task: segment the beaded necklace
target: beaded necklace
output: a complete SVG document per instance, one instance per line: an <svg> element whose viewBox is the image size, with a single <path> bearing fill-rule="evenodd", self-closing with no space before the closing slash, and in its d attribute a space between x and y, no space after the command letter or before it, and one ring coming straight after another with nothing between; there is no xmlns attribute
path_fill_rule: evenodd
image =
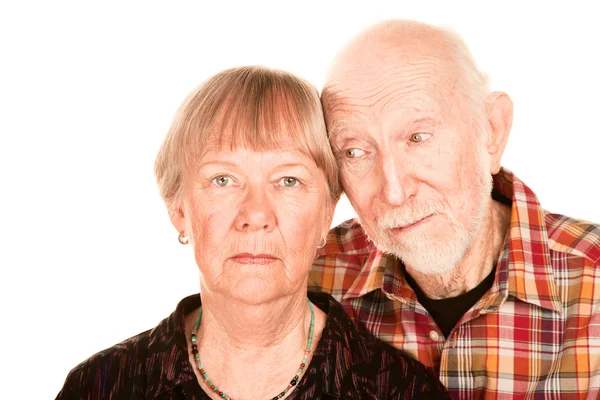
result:
<svg viewBox="0 0 600 400"><path fill-rule="evenodd" d="M194 358L197 363L197 367L206 385L215 393L225 400L234 400L216 386L209 378L202 365L200 359L197 346L197 333L202 314L202 309L201 306L191 335L192 351ZM304 354L303 360L298 369L296 374L285 389L270 400L277 400L283 398L289 390L297 384L306 367L307 358L310 353L314 331L314 309L312 303L307 299L308 304L311 312L311 317L309 335L308 340Z"/></svg>

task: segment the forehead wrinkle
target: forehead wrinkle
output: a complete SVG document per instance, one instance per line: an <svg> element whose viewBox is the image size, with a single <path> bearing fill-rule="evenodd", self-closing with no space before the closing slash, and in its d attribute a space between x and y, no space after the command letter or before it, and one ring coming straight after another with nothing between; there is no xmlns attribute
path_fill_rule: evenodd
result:
<svg viewBox="0 0 600 400"><path fill-rule="evenodd" d="M434 104L434 111L450 110L450 100L453 96L451 91L452 85L447 72L440 68L443 64L439 59L430 57L408 64L404 63L381 74L374 80L368 79L368 75L374 75L366 71L360 71L361 76L353 78L348 76L346 82L347 89L342 89L343 78L339 77L334 84L330 85L331 90L325 103L328 115L344 111L353 113L361 109L377 107L377 112L381 110L403 98L409 97L403 104L414 102L418 103L422 108L429 108ZM428 103L428 107L424 107L422 103ZM364 85L357 85L362 81ZM365 103L364 100L373 100ZM424 96L427 100L420 98Z"/></svg>
<svg viewBox="0 0 600 400"><path fill-rule="evenodd" d="M327 85L336 89L336 93L365 93L365 98L372 96L372 93L380 92L382 87L397 85L409 84L417 80L423 79L436 86L448 86L449 90L456 78L454 71L437 58L429 57L418 59L412 56L413 60L404 60L385 67L377 66L356 70L356 74L337 77L333 84Z"/></svg>
<svg viewBox="0 0 600 400"><path fill-rule="evenodd" d="M436 90L423 84L414 84L407 87L399 88L393 88L383 95L378 98L374 101L367 103L360 103L343 98L339 98L338 102L330 112L335 113L340 117L334 120L330 134L331 135L350 126L356 125L356 122L361 119L372 119L374 115L379 115L388 108L394 110L410 108L417 112L426 112L437 113L448 109L448 103L444 97ZM357 118L359 116L364 118Z"/></svg>
<svg viewBox="0 0 600 400"><path fill-rule="evenodd" d="M420 84L415 84L403 89L401 94L397 94L396 91L391 91L384 101L381 105L378 111L383 112L388 108L392 110L406 109L410 109L416 113L438 114L449 111L449 103L441 93L434 88L425 86Z"/></svg>

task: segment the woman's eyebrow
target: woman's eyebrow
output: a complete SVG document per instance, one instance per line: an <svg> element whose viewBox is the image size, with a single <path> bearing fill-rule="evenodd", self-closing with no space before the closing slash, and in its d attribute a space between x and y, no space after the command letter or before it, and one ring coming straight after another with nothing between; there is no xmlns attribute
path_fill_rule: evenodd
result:
<svg viewBox="0 0 600 400"><path fill-rule="evenodd" d="M281 164L274 167L274 170L276 170L288 168L300 168L304 170L310 175L312 176L311 169L306 165L300 162L291 162L289 163Z"/></svg>
<svg viewBox="0 0 600 400"><path fill-rule="evenodd" d="M228 161L224 160L216 160L212 161L209 161L201 163L198 167L199 169L205 167L205 166L216 165L220 166L225 165L233 167L239 167L239 165L233 162Z"/></svg>

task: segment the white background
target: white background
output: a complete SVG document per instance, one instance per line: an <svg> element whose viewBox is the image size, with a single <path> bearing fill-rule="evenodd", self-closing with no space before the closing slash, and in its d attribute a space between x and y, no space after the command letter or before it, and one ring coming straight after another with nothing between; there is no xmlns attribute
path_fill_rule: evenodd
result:
<svg viewBox="0 0 600 400"><path fill-rule="evenodd" d="M190 249L180 246L154 183L153 160L177 106L194 86L223 68L256 63L289 70L321 86L328 63L341 44L367 25L386 18L409 18L452 27L465 37L481 69L492 77L492 89L507 91L515 103L515 122L503 162L535 191L546 209L584 219L600 221L598 194L600 79L598 12L586 3L516 2L447 2L395 1L387 3L370 0L352 5L346 1L260 3L256 2L143 2L3 2L0 7L0 300L2 321L0 341L4 353L0 361L1 398L53 399L70 369L91 354L153 326L170 313L181 298L198 290L198 277ZM353 215L346 201L337 208L336 223Z"/></svg>

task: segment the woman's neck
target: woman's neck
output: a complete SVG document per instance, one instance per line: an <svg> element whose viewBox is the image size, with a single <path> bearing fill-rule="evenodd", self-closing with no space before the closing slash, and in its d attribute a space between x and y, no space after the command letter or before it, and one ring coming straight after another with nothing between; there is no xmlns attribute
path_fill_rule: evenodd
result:
<svg viewBox="0 0 600 400"><path fill-rule="evenodd" d="M309 334L311 315L305 292L256 305L249 304L209 295L202 295L202 317L197 336L199 356L203 366L211 381L233 398L239 399L239 394L252 398L271 398L284 390L295 375L304 355ZM316 348L326 318L325 314L315 307L315 325L312 349ZM186 316L186 334L188 341L197 316L197 311ZM207 387L194 367L201 384L206 391Z"/></svg>
<svg viewBox="0 0 600 400"><path fill-rule="evenodd" d="M310 313L305 292L299 294L256 305L244 303L230 299L224 299L219 296L202 295L202 306L203 310L202 319L199 329L199 337L204 337L214 343L221 342L224 347L230 347L236 351L243 350L271 348L294 338L294 335L300 338L307 336L310 319Z"/></svg>

